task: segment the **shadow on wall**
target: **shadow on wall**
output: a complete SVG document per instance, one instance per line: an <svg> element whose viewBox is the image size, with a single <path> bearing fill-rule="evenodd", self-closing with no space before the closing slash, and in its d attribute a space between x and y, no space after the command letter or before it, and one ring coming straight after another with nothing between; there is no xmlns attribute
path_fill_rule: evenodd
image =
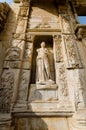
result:
<svg viewBox="0 0 86 130"><path fill-rule="evenodd" d="M33 110L31 104L32 100L31 102L30 100L28 110L31 112L29 114L31 115L25 115L25 117L22 113L22 117L14 117L13 116L14 120L13 124L15 128L13 129L16 130L48 130L48 126L46 122L42 119L42 117L37 115ZM38 91L37 90L38 93L37 94L41 96L37 98L37 97L33 100L35 101L43 99L42 98L42 96L40 92Z"/></svg>
<svg viewBox="0 0 86 130"><path fill-rule="evenodd" d="M32 5L33 7L37 7L46 11L52 14L57 16L58 14L57 7L58 7L56 2L52 0L51 0L48 2L45 1L47 0L40 0L42 1L38 0L32 0Z"/></svg>
<svg viewBox="0 0 86 130"><path fill-rule="evenodd" d="M18 126L17 129L14 130L48 130L48 128L47 124L43 121L44 120L39 117L36 117L35 113L34 112L34 117L24 118L17 119L18 123L17 121Z"/></svg>

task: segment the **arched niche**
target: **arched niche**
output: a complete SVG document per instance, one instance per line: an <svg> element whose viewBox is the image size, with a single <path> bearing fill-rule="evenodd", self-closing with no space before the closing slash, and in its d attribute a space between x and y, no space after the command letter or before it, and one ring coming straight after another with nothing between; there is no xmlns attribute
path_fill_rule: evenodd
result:
<svg viewBox="0 0 86 130"><path fill-rule="evenodd" d="M54 68L55 70L54 63L54 58L53 54L54 56L53 49L53 39L52 35L36 35L34 36L33 45L33 50L32 63L31 78L31 84L35 84L36 82L36 63L37 51L35 51L39 48L40 48L41 41L42 43L44 41L46 44L46 48L48 49L49 53L48 57L50 66L51 76L53 81L55 81L55 72Z"/></svg>

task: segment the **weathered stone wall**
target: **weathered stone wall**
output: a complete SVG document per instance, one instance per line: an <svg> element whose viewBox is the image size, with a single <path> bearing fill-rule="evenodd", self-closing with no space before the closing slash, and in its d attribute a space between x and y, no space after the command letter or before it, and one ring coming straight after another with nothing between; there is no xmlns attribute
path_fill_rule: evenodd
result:
<svg viewBox="0 0 86 130"><path fill-rule="evenodd" d="M86 98L85 87L85 79L86 75L85 72L86 68L85 54L86 54L85 49L85 36L80 42L75 33L74 29L77 23L77 17L74 13L69 3L63 4L56 4L51 1L44 6L43 7L43 3L35 3L31 4L30 1L25 0L20 3L13 4L6 23L3 30L0 35L1 43L4 47L4 58L5 56L3 67L3 71L1 76L0 101L0 111L2 114L2 118L0 118L1 123L0 126L1 130L5 129L8 125L8 130L12 129L21 130L19 129L26 130L30 129L43 130L59 129L68 130L85 130L86 126L86 115L85 117L86 109L86 103L85 96ZM51 68L54 68L55 72L53 72L55 83L54 85L48 84L48 86L43 86L43 84L38 86L35 81L31 83L31 73L36 73L36 71L32 71L32 59L35 64L37 55L33 58L36 53L36 49L38 49L40 44L43 40L46 42L46 48L50 48L50 53L51 51L54 61L54 65L51 65ZM10 113L12 114L12 118L10 118ZM3 117L5 113L6 117ZM33 77L36 79L36 76ZM23 127L20 125L23 124ZM13 125L13 127L10 126Z"/></svg>
<svg viewBox="0 0 86 130"><path fill-rule="evenodd" d="M10 9L9 5L6 3L0 3L0 33L1 33L1 32L3 29L6 22L7 17ZM5 56L5 46L4 46L2 41L0 37L0 77L1 75L3 65L3 61ZM1 34L0 34L0 35L1 35Z"/></svg>
<svg viewBox="0 0 86 130"><path fill-rule="evenodd" d="M1 101L0 106L0 130L6 129L9 130L11 129L11 117L9 113L10 113L11 102L10 102L12 97L13 91L13 85L14 77L12 76L13 74L12 72L10 73L7 67L4 66L5 63L4 63L5 58L7 55L9 51L9 48L12 46L11 43L13 37L13 33L14 35L16 25L17 17L19 9L19 5L16 4L16 7L14 3L11 7L9 6L7 5L9 4L4 3L0 3L0 12L2 15L0 16L3 16L1 20L3 20L4 27L2 24L2 22L0 22L2 29L1 27L0 38L0 103ZM9 9L9 13L8 11ZM7 75L8 75L7 77L6 75ZM5 75L6 77L5 79ZM5 8L2 8L3 7Z"/></svg>
<svg viewBox="0 0 86 130"><path fill-rule="evenodd" d="M0 3L0 33L3 28L7 18L8 13L10 9L9 5L6 3Z"/></svg>

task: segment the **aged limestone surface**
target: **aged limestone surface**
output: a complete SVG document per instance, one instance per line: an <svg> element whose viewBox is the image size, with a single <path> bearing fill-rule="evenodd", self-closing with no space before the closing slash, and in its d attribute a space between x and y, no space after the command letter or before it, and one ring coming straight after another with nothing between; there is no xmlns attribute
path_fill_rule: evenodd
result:
<svg viewBox="0 0 86 130"><path fill-rule="evenodd" d="M86 0L48 0L50 1L42 0L14 0L14 3L10 6L6 3L0 3L0 130L62 130L86 130L86 30L85 32L86 25L81 25L78 20L78 15L86 15Z"/></svg>

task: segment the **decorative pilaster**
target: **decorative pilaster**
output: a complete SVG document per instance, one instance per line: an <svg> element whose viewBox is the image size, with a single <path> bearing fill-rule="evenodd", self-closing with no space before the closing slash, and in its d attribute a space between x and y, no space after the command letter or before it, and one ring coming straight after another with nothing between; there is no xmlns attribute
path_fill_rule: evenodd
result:
<svg viewBox="0 0 86 130"><path fill-rule="evenodd" d="M17 20L15 35L14 33L13 37L12 44L7 53L7 55L4 62L4 68L2 76L2 80L3 78L1 85L5 84L7 85L3 85L6 86L7 86L7 90L6 87L4 88L6 89L4 90L2 88L2 93L4 93L4 91L6 91L6 95L4 96L7 96L10 95L10 99L7 100L11 101L8 103L10 103L9 108L9 112L11 111L10 109L13 109L15 105L19 99L19 97L17 100L18 95L20 91L19 85L21 84L21 77L23 77L23 81L30 80L28 79L29 75L29 72L30 74L29 70L26 69L28 68L27 65L28 63L24 61L25 56L26 54L25 49L29 50L29 46L28 45L27 49L26 48L26 31L28 19L30 8L30 4L29 2L25 3L27 2L22 2L22 4L20 4L20 8ZM25 71L26 73L28 76L26 80L24 80ZM2 103L4 106L4 103L7 104L4 102L5 98L4 99ZM29 83L26 84L27 88L28 88ZM28 91L26 90L28 89L24 88L26 92ZM11 89L11 95L10 93L9 89ZM28 55L29 55L29 52L27 50ZM7 107L4 108L6 112L6 109ZM26 100L27 99L23 100L26 101ZM11 78L12 76L12 80ZM1 87L3 88L3 86ZM27 70L27 73L26 71ZM6 83L5 82L6 80ZM12 88L9 88L10 87ZM22 87L21 88L22 90Z"/></svg>
<svg viewBox="0 0 86 130"><path fill-rule="evenodd" d="M64 98L67 98L68 94L67 85L66 72L66 68L65 67L63 54L62 45L62 39L61 35L56 35L58 36L54 36L54 54L55 64L56 78L56 82L58 86L58 92L59 100L64 100Z"/></svg>

